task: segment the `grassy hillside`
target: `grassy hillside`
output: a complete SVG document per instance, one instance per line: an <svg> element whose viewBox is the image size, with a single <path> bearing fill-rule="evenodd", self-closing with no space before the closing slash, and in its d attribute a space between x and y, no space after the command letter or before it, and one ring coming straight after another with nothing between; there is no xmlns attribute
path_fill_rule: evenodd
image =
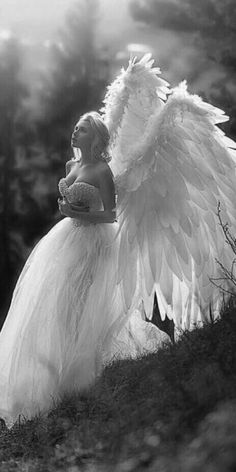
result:
<svg viewBox="0 0 236 472"><path fill-rule="evenodd" d="M134 360L117 361L107 367L98 382L85 394L67 398L52 411L47 418L38 418L24 424L19 424L9 431L3 427L0 436L0 471L66 471L70 472L87 471L118 471L207 472L227 472L236 470L236 309L232 308L226 310L221 320L214 323L184 334L176 345L168 344L156 353Z"/></svg>

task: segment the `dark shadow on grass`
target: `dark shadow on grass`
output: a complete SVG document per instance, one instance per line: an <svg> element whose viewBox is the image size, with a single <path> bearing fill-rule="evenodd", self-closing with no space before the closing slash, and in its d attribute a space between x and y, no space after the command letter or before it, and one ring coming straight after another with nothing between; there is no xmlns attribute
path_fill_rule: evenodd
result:
<svg viewBox="0 0 236 472"><path fill-rule="evenodd" d="M220 320L183 334L176 344L168 343L157 352L135 359L117 360L106 367L97 382L86 392L68 396L52 410L48 417L38 418L23 424L17 424L9 431L2 430L0 434L1 445L0 456L1 461L30 461L39 468L47 463L48 470L55 470L72 465L80 468L91 463L96 464L97 470L110 470L111 465L121 471L123 462L130 461L130 470L151 470L158 461L158 467L165 466L165 471L172 471L177 463L182 464L180 469L185 471L189 460L185 454L185 447L201 436L201 426L214 411L225 402L229 405L236 397L236 311L233 306L226 308Z"/></svg>

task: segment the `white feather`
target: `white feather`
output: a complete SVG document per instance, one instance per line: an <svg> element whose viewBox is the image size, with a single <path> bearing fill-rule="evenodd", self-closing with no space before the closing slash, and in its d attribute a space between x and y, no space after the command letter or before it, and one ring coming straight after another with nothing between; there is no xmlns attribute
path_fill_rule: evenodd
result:
<svg viewBox="0 0 236 472"><path fill-rule="evenodd" d="M229 120L223 111L205 102L196 95L189 95L185 81L170 92L167 82L159 77L160 69L152 68L153 62L149 53L138 62L134 59L130 61L127 70L122 72L109 88L105 98L104 117L111 133L112 169L116 176L118 195L118 211L120 227L120 245L118 283L122 283L126 306L131 306L135 286L141 287L139 296L144 300L145 307L151 309L150 297L157 292L161 308L161 315L167 314L174 319L176 325L181 328L191 327L195 322L203 321L209 317L209 305L211 304L214 316L218 316L220 303L216 288L210 281L211 276L217 277L221 272L215 258L230 262L230 248L225 245L223 233L217 215L217 207L219 200L226 221L231 225L232 231L236 233L236 199L235 195L236 183L236 144L215 125ZM141 268L136 271L136 263Z"/></svg>

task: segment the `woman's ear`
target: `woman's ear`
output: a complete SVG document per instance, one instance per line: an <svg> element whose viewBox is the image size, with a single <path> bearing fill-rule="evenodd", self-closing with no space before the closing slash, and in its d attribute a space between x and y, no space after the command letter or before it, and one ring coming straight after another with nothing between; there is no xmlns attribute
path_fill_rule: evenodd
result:
<svg viewBox="0 0 236 472"><path fill-rule="evenodd" d="M95 136L91 144L91 155L93 159L95 159L99 158L101 154L103 149L101 141L96 133Z"/></svg>

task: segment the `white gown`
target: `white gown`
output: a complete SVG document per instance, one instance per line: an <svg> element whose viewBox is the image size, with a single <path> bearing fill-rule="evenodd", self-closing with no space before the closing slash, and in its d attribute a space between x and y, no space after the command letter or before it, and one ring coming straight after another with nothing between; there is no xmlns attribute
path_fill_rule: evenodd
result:
<svg viewBox="0 0 236 472"><path fill-rule="evenodd" d="M134 318L130 318L126 325L127 314L124 314L122 297L116 282L117 252L116 238L117 224L85 224L76 219L64 218L49 231L37 244L27 261L16 285L7 318L0 334L0 415L10 427L19 418L30 418L39 412L45 412L66 393L87 388L101 371L103 364L116 356L121 357L126 345L124 356L140 354L142 347L151 350L149 343L149 331L153 340L153 327L137 318L137 333L130 336L130 330L135 323ZM99 190L95 187L83 182L75 183L68 187L64 178L59 184L60 193L71 202L83 201L92 210L99 210L102 206ZM161 333L156 328L157 338L152 348L156 347ZM146 329L140 338L141 324L145 324Z"/></svg>
<svg viewBox="0 0 236 472"><path fill-rule="evenodd" d="M84 224L70 218L65 218L50 230L48 234L42 238L32 252L26 263L15 288L8 315L0 335L0 416L5 418L8 423L14 422L19 415L30 417L39 411L48 410L54 401L66 392L87 387L99 372L102 365L102 351L108 349L112 334L112 326L120 313L116 297L114 272L116 253L114 239L116 228L111 224ZM91 209L101 209L101 201L98 189L86 183L75 183L68 188L65 179L61 179L59 186L61 194L66 196L70 202L82 201L88 204Z"/></svg>

